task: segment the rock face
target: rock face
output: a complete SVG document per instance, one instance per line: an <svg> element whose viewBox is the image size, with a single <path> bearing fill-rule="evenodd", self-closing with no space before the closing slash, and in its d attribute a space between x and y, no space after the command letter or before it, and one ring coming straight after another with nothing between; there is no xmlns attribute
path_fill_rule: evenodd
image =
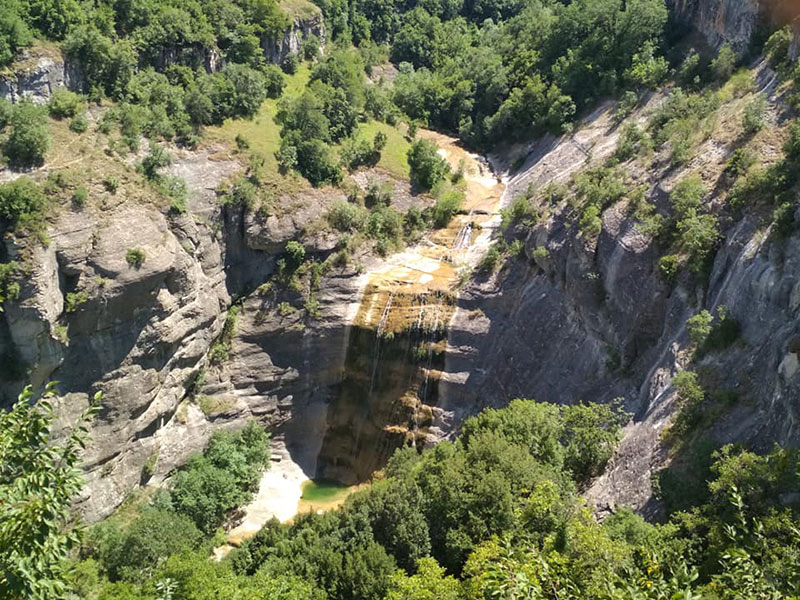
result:
<svg viewBox="0 0 800 600"><path fill-rule="evenodd" d="M666 0L668 4L678 19L695 28L705 37L711 46L718 48L728 42L736 51L740 52L745 50L760 23L760 19L765 16L765 0Z"/></svg>
<svg viewBox="0 0 800 600"><path fill-rule="evenodd" d="M0 74L0 96L15 103L26 98L36 103L41 104L48 102L54 90L62 87L75 88L79 87L82 81L82 75L78 66L65 60L59 51L48 48L34 47L24 50L19 58L10 68L7 74Z"/></svg>
<svg viewBox="0 0 800 600"><path fill-rule="evenodd" d="M262 37L262 48L268 61L277 64L281 63L289 54L300 54L302 41L310 35L316 36L320 41L321 45L325 44L326 35L323 18L321 14L303 18L298 17L294 19L290 28L285 31L281 37Z"/></svg>
<svg viewBox="0 0 800 600"><path fill-rule="evenodd" d="M740 341L723 353L708 355L691 368L705 374L708 393L737 398L703 436L720 444L737 440L765 450L773 443L796 444L800 441L800 382L798 356L800 289L796 263L800 260L800 235L778 242L755 216L722 223L725 242L716 255L706 292L685 275L676 285L666 283L658 274L659 248L638 229L625 200L605 210L599 238L589 241L579 233L575 219L546 203L537 207L547 215L525 235L527 261L516 261L497 276L479 278L463 293L451 325L446 368L440 388L440 407L444 412L432 434L432 441L451 435L461 421L486 406L500 406L516 396L558 403L608 402L620 397L633 417L619 453L608 472L589 491L590 501L601 510L627 505L652 515L660 509L650 490L652 473L670 462L659 439L674 412L675 393L670 380L689 360L686 320L704 308L714 313L721 305L741 327ZM619 129L610 110L600 109L569 137L542 140L530 147L527 162L508 184L507 199L548 184L565 182L576 169L603 165L615 150ZM622 164L632 186L645 186L649 200L661 211L667 210L669 191L688 173L699 173L712 193L703 201L710 206L720 205L726 189L724 166L732 147L712 138L699 148L685 170L674 171L657 159L650 167ZM766 160L773 156L781 141L765 144L761 151ZM780 123L779 104L771 118ZM766 70L758 80L772 81ZM652 97L650 107L661 101Z"/></svg>
<svg viewBox="0 0 800 600"><path fill-rule="evenodd" d="M668 6L672 11L677 20L701 33L712 47L717 49L727 42L738 53L746 51L753 37L763 25L780 26L793 22L800 14L800 9L797 4L791 0L666 0Z"/></svg>

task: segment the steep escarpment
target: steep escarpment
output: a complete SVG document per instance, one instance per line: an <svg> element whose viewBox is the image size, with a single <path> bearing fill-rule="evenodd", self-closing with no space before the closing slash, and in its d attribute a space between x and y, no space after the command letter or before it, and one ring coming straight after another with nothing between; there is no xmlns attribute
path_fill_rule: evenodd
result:
<svg viewBox="0 0 800 600"><path fill-rule="evenodd" d="M743 217L724 213L733 185L726 166L735 149L745 145L768 165L780 157L786 115L769 69L760 69L757 78L760 92L773 100L768 128L752 140L740 132L740 111L751 96L725 104L714 118L710 131L684 166L672 165L665 151L616 165L625 173L628 190L638 189L656 213L668 214L671 192L687 177L698 176L705 186L704 210L720 213L720 245L707 271L707 286L686 271L676 280L664 277L659 265L665 243L654 240L630 196L615 201L603 212L596 234L586 234L578 205L567 201L577 172L612 166L624 130L659 110L665 97L655 95L624 124L619 123L612 108L599 109L572 135L559 139L545 139L524 149L525 164L509 182L507 202L516 197L533 197L537 224L511 227L505 235L525 240L525 260L513 261L497 274L481 274L462 295L451 328L446 369L440 391L443 433L483 406L501 406L512 396L562 403L622 401L633 417L617 459L589 492L589 497L601 510L627 504L652 515L660 509L650 489L653 474L676 458L663 433L681 407L671 380L686 367L703 374L708 398L727 398L722 405L710 400L705 409L718 416L692 421L712 443L739 442L764 450L774 443L796 444L800 438L796 398L800 396L797 347L798 282L793 264L800 258L799 236L779 237L769 209L751 211ZM686 321L705 308L713 313L721 308L740 327L738 341L724 351L693 357Z"/></svg>

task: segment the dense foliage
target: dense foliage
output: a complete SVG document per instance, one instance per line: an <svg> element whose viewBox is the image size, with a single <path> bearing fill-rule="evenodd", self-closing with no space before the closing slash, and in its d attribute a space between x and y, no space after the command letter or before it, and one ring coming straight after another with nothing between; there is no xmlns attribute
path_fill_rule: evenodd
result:
<svg viewBox="0 0 800 600"><path fill-rule="evenodd" d="M207 560L214 539L204 540L168 494L158 494L126 525L113 519L95 529L85 547L86 558L78 564L71 582L85 597L155 599L168 587L175 600L262 598L368 600L409 598L478 600L483 598L716 599L774 598L791 596L800 582L800 541L796 497L800 487L800 458L797 453L777 449L765 457L729 446L716 453L704 504L676 514L665 525L651 525L623 508L600 524L588 512L577 493L580 486L604 467L621 436L621 426L627 416L612 407L592 404L562 407L517 399L503 410L489 410L466 422L458 441L443 443L421 454L410 448L398 450L379 479L366 490L352 496L339 511L299 516L290 526L272 522L220 564ZM206 453L233 455L227 442Z"/></svg>
<svg viewBox="0 0 800 600"><path fill-rule="evenodd" d="M101 398L99 394L94 397L95 405L90 406L73 430L65 432L57 444L53 435L56 395L51 385L36 402L30 387L25 388L10 411L0 411L0 598L7 600L19 599L46 600L62 597L65 590L65 560L79 540L79 530L70 521L70 505L83 483L80 467L81 453L88 439L88 425Z"/></svg>

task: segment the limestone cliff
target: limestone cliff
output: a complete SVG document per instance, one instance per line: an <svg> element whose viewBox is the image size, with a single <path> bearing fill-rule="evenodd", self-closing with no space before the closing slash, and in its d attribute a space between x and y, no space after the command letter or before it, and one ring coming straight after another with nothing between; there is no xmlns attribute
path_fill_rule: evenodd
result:
<svg viewBox="0 0 800 600"><path fill-rule="evenodd" d="M81 87L82 75L78 65L65 61L60 51L56 48L43 44L39 44L24 50L15 62L4 70L0 70L0 98L4 98L13 102L17 102L24 98L40 104L48 102L54 90L62 87L75 88Z"/></svg>

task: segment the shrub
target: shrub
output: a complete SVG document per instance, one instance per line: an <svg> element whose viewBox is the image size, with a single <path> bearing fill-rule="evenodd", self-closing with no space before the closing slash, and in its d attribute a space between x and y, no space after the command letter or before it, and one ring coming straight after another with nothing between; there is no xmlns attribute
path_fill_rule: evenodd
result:
<svg viewBox="0 0 800 600"><path fill-rule="evenodd" d="M719 306L717 312L717 320L706 339L702 349L702 353L721 351L733 345L738 339L740 335L740 326L737 320L729 317L724 306Z"/></svg>
<svg viewBox="0 0 800 600"><path fill-rule="evenodd" d="M310 33L302 40L301 47L302 55L305 60L311 61L317 58L320 50L320 39L312 33Z"/></svg>
<svg viewBox="0 0 800 600"><path fill-rule="evenodd" d="M658 270L661 277L665 282L671 284L675 281L680 265L680 257L676 254L663 256L659 261Z"/></svg>
<svg viewBox="0 0 800 600"><path fill-rule="evenodd" d="M687 320L687 330L692 344L698 348L704 344L712 330L712 324L713 318L708 310L704 310Z"/></svg>
<svg viewBox="0 0 800 600"><path fill-rule="evenodd" d="M117 191L120 185L120 181L116 176L112 175L106 175L103 180L103 185L107 191L113 194Z"/></svg>
<svg viewBox="0 0 800 600"><path fill-rule="evenodd" d="M0 131L2 131L8 124L10 122L13 111L13 104L9 101L4 98L0 98Z"/></svg>
<svg viewBox="0 0 800 600"><path fill-rule="evenodd" d="M132 268L138 269L142 266L146 259L146 255L145 251L139 248L132 248L127 250L125 258L128 265Z"/></svg>
<svg viewBox="0 0 800 600"><path fill-rule="evenodd" d="M11 130L4 144L3 151L12 167L21 168L41 165L50 146L50 136L44 107L37 106L26 100L15 106L10 119Z"/></svg>
<svg viewBox="0 0 800 600"><path fill-rule="evenodd" d="M7 263L0 263L0 312L2 312L2 305L7 300L14 300L18 299L20 292L20 287L19 283L13 280L18 271L19 267L18 262L12 261Z"/></svg>
<svg viewBox="0 0 800 600"><path fill-rule="evenodd" d="M501 262L503 257L502 253L499 249L496 244L491 246L482 259L479 268L483 271L492 273L497 269Z"/></svg>
<svg viewBox="0 0 800 600"><path fill-rule="evenodd" d="M656 89L666 78L669 72L669 65L664 57L654 55L655 49L653 43L646 43L640 51L633 55L632 64L631 68L624 74L626 78L633 86L652 89Z"/></svg>
<svg viewBox="0 0 800 600"><path fill-rule="evenodd" d="M800 120L796 120L790 125L789 137L785 143L783 149L788 159L795 161L800 160Z"/></svg>
<svg viewBox="0 0 800 600"><path fill-rule="evenodd" d="M83 101L79 95L64 88L61 88L54 91L48 107L51 115L56 118L60 118L74 117L80 112L83 107Z"/></svg>
<svg viewBox="0 0 800 600"><path fill-rule="evenodd" d="M622 162L627 161L635 155L646 135L644 131L635 123L630 123L624 127L620 136L615 154L616 159Z"/></svg>
<svg viewBox="0 0 800 600"><path fill-rule="evenodd" d="M725 171L733 176L738 177L746 174L755 162L756 158L755 154L750 150L746 148L737 148L731 155L726 163Z"/></svg>
<svg viewBox="0 0 800 600"><path fill-rule="evenodd" d="M718 223L716 216L705 214L701 215L691 210L688 215L677 223L677 228L679 233L682 246L691 253L692 257L691 269L696 273L701 272L706 265L706 261L709 257L719 238Z"/></svg>
<svg viewBox="0 0 800 600"><path fill-rule="evenodd" d="M376 152L373 145L363 138L354 138L352 137L345 140L340 151L340 159L342 163L347 169L352 171L363 165L374 166L380 158L380 151Z"/></svg>
<svg viewBox="0 0 800 600"><path fill-rule="evenodd" d="M531 226L535 224L537 219L537 215L530 201L526 195L519 195L513 199L509 207L501 210L502 228L508 228L511 224L519 223L525 226Z"/></svg>
<svg viewBox="0 0 800 600"><path fill-rule="evenodd" d="M784 239L789 237L793 232L795 228L795 213L798 207L793 203L789 202L785 202L775 209L773 216L773 230L779 239Z"/></svg>
<svg viewBox="0 0 800 600"><path fill-rule="evenodd" d="M563 440L565 447L564 466L572 472L574 478L581 484L602 473L622 438L622 426L630 417L614 405L590 403L561 407L561 413L564 425Z"/></svg>
<svg viewBox="0 0 800 600"><path fill-rule="evenodd" d="M735 53L729 44L724 44L720 50L717 56L711 63L711 70L714 77L718 82L723 83L729 80L732 75L736 65L737 58Z"/></svg>
<svg viewBox="0 0 800 600"><path fill-rule="evenodd" d="M696 211L701 208L703 198L707 192L701 178L696 175L692 175L685 178L678 182L670 195L670 201L673 207L674 212L679 218L688 214L692 210Z"/></svg>
<svg viewBox="0 0 800 600"><path fill-rule="evenodd" d="M365 227L367 216L366 211L361 207L344 201L340 201L333 206L327 216L329 223L336 229L342 232L351 232L361 230Z"/></svg>
<svg viewBox="0 0 800 600"><path fill-rule="evenodd" d="M390 206L393 195L394 189L391 181L378 182L373 180L368 183L364 198L365 205L369 208L380 206Z"/></svg>
<svg viewBox="0 0 800 600"><path fill-rule="evenodd" d="M765 126L767 111L767 102L763 95L759 94L758 96L746 105L743 114L743 125L745 132L749 135L753 135L759 132Z"/></svg>
<svg viewBox="0 0 800 600"><path fill-rule="evenodd" d="M464 193L454 189L445 192L438 198L433 208L433 218L434 226L440 228L446 227L452 218L460 209L464 200Z"/></svg>
<svg viewBox="0 0 800 600"><path fill-rule="evenodd" d="M69 127L70 130L78 134L83 133L88 129L89 122L85 114L79 114L73 118L70 122Z"/></svg>
<svg viewBox="0 0 800 600"><path fill-rule="evenodd" d="M72 200L73 205L77 208L82 208L86 203L88 199L88 192L85 186L79 186L75 191L73 195Z"/></svg>
<svg viewBox="0 0 800 600"><path fill-rule="evenodd" d="M87 548L88 552L100 559L111 580L146 581L167 557L184 550L195 548L201 541L202 535L190 518L162 508L148 507L125 528L121 527L118 521L113 518L94 527L88 535Z"/></svg>
<svg viewBox="0 0 800 600"><path fill-rule="evenodd" d="M262 70L264 74L266 97L274 99L279 98L282 94L286 85L286 81L282 71L277 65L269 65Z"/></svg>
<svg viewBox="0 0 800 600"><path fill-rule="evenodd" d="M293 53L289 53L281 62L281 69L287 74L291 75L296 73L298 66L298 59L297 54Z"/></svg>
<svg viewBox="0 0 800 600"><path fill-rule="evenodd" d="M773 33L767 41L764 47L764 53L767 58L770 65L776 69L782 69L790 63L789 55L793 37L793 33L791 27L787 26Z"/></svg>
<svg viewBox="0 0 800 600"><path fill-rule="evenodd" d="M222 197L221 201L223 206L236 205L251 209L256 205L258 188L248 179L240 176L227 192Z"/></svg>
<svg viewBox="0 0 800 600"><path fill-rule="evenodd" d="M147 179L154 180L158 178L160 169L170 165L172 161L170 154L159 144L152 142L148 153L142 160L140 164L141 170Z"/></svg>
<svg viewBox="0 0 800 600"><path fill-rule="evenodd" d="M47 205L47 198L42 192L39 186L27 177L21 177L8 183L0 184L0 218L8 223L13 225L18 224L25 226L32 224L42 217Z"/></svg>
<svg viewBox="0 0 800 600"><path fill-rule="evenodd" d="M437 146L428 140L418 140L413 142L408 152L407 157L410 169L411 180L418 185L427 190L429 190L440 181L444 180L449 172L449 167L444 159L439 156Z"/></svg>
<svg viewBox="0 0 800 600"><path fill-rule="evenodd" d="M538 263L546 261L551 257L550 252L546 246L536 246L532 253L532 257L534 261Z"/></svg>
<svg viewBox="0 0 800 600"><path fill-rule="evenodd" d="M596 205L590 203L585 209L579 221L579 226L580 230L584 236L590 239L596 238L602 231L602 220L600 212L600 208Z"/></svg>
<svg viewBox="0 0 800 600"><path fill-rule="evenodd" d="M291 264L296 268L302 263L305 257L305 248L301 243L295 240L291 240L286 244L285 251Z"/></svg>

